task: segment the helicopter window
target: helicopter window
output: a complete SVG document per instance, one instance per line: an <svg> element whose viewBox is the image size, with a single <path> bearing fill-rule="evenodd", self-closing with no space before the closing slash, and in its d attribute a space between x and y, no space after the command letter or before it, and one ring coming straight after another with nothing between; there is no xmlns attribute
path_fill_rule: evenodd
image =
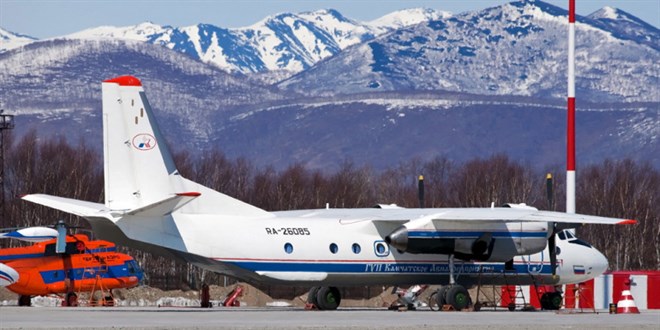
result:
<svg viewBox="0 0 660 330"><path fill-rule="evenodd" d="M64 254L82 254L86 251L82 250L78 250L78 242L67 242L66 245ZM57 255L56 250L56 245L57 244L54 243L46 245L44 252L44 256L53 256Z"/></svg>
<svg viewBox="0 0 660 330"><path fill-rule="evenodd" d="M128 269L128 273L131 274L135 274L136 272L135 261L133 261L131 260L126 263Z"/></svg>
<svg viewBox="0 0 660 330"><path fill-rule="evenodd" d="M577 239L576 237L576 239L569 241L569 243L574 244L582 245L589 248L592 248L592 246L586 242L580 239Z"/></svg>

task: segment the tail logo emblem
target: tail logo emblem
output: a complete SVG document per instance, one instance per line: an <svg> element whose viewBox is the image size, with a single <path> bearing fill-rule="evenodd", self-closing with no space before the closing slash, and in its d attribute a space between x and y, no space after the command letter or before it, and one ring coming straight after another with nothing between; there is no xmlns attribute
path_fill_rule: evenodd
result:
<svg viewBox="0 0 660 330"><path fill-rule="evenodd" d="M145 151L153 149L156 145L157 143L155 137L149 134L143 133L139 134L138 134L133 138L132 143L135 148L139 150Z"/></svg>

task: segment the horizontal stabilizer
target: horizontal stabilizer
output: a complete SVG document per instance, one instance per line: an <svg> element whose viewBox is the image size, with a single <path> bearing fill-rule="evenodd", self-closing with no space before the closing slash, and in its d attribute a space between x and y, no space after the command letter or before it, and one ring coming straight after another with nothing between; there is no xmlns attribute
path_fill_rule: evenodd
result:
<svg viewBox="0 0 660 330"><path fill-rule="evenodd" d="M66 198L43 194L30 194L22 197L22 199L28 201L65 212L83 217L96 216L100 215L109 211L104 204L90 202Z"/></svg>
<svg viewBox="0 0 660 330"><path fill-rule="evenodd" d="M126 214L130 215L150 217L160 217L168 215L190 202L201 195L199 192L186 192L184 193L178 193L173 196L151 204L132 210Z"/></svg>

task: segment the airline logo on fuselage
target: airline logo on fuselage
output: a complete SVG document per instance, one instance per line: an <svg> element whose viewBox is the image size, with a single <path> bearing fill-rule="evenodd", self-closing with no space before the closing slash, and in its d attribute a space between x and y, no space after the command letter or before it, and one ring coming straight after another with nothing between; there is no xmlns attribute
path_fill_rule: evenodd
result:
<svg viewBox="0 0 660 330"><path fill-rule="evenodd" d="M133 137L132 143L135 148L139 150L145 151L153 149L156 145L157 143L155 137L150 134L144 133L140 133Z"/></svg>

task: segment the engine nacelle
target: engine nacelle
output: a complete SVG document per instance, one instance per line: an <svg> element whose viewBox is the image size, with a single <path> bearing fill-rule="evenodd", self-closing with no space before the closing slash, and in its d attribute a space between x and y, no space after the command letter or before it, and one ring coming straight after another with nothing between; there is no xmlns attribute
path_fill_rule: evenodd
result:
<svg viewBox="0 0 660 330"><path fill-rule="evenodd" d="M385 238L386 242L399 251L416 254L452 254L459 259L472 260L505 262L519 255L527 255L537 253L545 249L549 233L547 222L515 222L493 221L475 223L462 221L439 221L425 220L423 221L412 221L398 228Z"/></svg>
<svg viewBox="0 0 660 330"><path fill-rule="evenodd" d="M17 271L13 268L9 266L2 263L0 263L0 286L4 287L7 286L11 285L19 281L19 275Z"/></svg>

